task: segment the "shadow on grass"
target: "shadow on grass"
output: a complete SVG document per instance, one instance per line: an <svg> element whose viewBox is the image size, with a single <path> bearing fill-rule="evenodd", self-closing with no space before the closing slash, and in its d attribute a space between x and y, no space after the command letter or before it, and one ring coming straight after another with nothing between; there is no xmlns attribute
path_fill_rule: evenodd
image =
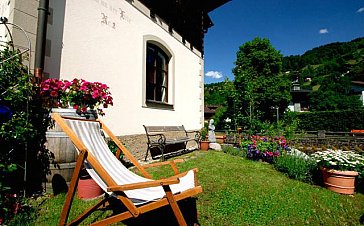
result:
<svg viewBox="0 0 364 226"><path fill-rule="evenodd" d="M359 178L361 179L356 179L356 183L355 188L356 188L356 192L363 194L364 194L364 178ZM363 219L364 217L364 216L362 217ZM364 224L364 222L361 223Z"/></svg>
<svg viewBox="0 0 364 226"><path fill-rule="evenodd" d="M124 224L130 226L146 226L144 225L152 226L167 225L171 226L178 225L177 221L170 206L165 206L155 210L142 214L136 218L129 219L122 222ZM197 216L196 198L189 198L184 200L178 201L178 204L184 217L186 221L187 225L199 225ZM117 214L124 211L126 209L114 208L114 214ZM122 205L116 205L119 207Z"/></svg>

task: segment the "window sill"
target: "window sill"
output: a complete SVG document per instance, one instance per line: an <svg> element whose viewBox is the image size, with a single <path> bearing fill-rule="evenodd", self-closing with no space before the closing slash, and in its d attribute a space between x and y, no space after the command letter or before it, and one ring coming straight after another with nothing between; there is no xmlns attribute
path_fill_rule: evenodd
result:
<svg viewBox="0 0 364 226"><path fill-rule="evenodd" d="M174 110L174 105L172 104L165 103L163 102L150 100L146 100L145 105L142 107L148 108L152 108L164 110Z"/></svg>

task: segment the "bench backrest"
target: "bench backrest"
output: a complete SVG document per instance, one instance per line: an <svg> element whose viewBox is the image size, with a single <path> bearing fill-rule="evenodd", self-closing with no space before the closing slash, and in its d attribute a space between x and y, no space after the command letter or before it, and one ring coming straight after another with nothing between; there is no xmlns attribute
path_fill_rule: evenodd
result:
<svg viewBox="0 0 364 226"><path fill-rule="evenodd" d="M147 134L159 133L170 132L179 132L181 131L186 132L186 131L183 125L181 126L147 126L143 125Z"/></svg>

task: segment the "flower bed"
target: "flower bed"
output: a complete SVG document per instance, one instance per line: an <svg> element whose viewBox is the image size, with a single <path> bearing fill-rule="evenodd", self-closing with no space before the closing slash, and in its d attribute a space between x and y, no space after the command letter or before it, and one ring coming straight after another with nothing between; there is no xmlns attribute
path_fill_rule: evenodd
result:
<svg viewBox="0 0 364 226"><path fill-rule="evenodd" d="M241 143L241 147L246 151L246 155L248 159L257 160L261 160L267 162L272 163L274 158L280 156L281 152L287 148L286 139L282 136L278 137L258 136L251 136L250 138L242 141Z"/></svg>

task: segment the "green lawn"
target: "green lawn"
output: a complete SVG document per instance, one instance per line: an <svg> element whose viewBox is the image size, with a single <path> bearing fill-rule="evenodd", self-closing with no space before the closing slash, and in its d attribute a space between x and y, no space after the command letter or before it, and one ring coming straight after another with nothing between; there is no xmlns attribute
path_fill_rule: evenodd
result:
<svg viewBox="0 0 364 226"><path fill-rule="evenodd" d="M273 166L265 163L255 162L215 151L203 152L197 151L181 157L185 158L186 162L179 165L182 170L190 169L195 167L199 167L199 181L205 191L197 197L197 208L199 215L199 224L204 225L278 225L360 225L360 219L364 217L364 195L359 193L349 196L337 194L318 186L308 184L290 179L273 169ZM44 199L38 210L36 217L33 221L29 221L29 225L56 225L63 204L64 196ZM71 212L73 216L79 213L81 209L92 204L92 201L84 201L76 200L76 205ZM168 176L167 168L153 170L152 174L159 177ZM106 213L97 212L87 223L91 222L95 219L102 218ZM134 225L129 221L126 225ZM121 223L117 225L125 225Z"/></svg>

